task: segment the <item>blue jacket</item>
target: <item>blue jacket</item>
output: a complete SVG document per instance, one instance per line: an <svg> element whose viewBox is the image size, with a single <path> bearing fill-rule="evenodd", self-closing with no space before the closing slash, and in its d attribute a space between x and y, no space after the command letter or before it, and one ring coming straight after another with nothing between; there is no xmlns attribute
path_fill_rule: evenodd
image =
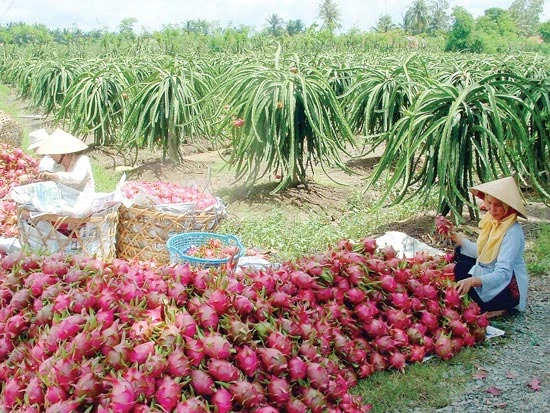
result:
<svg viewBox="0 0 550 413"><path fill-rule="evenodd" d="M469 272L472 276L480 277L482 281L482 287L475 287L476 291L481 299L485 302L489 301L501 292L510 282L513 274L515 276L520 295L520 299L517 309L521 311L525 311L527 303L528 283L529 278L524 258L525 239L521 224L516 222L506 231L496 259L492 262L488 264L484 264L476 263ZM464 239L461 249L462 254L475 258L477 257L477 248L476 243L466 239Z"/></svg>

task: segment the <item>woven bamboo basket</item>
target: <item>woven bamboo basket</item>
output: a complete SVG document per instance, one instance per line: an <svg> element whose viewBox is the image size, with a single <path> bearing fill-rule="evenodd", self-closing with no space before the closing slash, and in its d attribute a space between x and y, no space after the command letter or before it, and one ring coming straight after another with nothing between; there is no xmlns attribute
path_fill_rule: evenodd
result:
<svg viewBox="0 0 550 413"><path fill-rule="evenodd" d="M116 238L118 222L118 204L99 212L80 218L54 214L42 214L38 215L24 206L20 206L17 210L19 237L22 247L35 251L52 254L58 252L62 252L68 255L85 255L95 257L107 262L112 261L116 256Z"/></svg>
<svg viewBox="0 0 550 413"><path fill-rule="evenodd" d="M166 244L168 239L177 234L185 232L203 232L214 231L225 216L225 210L221 208L213 208L203 211L192 210L184 213L178 213L162 211L152 208L129 207L121 206L119 216L119 221L117 237L117 257L128 260L153 261L159 264L170 264L170 256Z"/></svg>

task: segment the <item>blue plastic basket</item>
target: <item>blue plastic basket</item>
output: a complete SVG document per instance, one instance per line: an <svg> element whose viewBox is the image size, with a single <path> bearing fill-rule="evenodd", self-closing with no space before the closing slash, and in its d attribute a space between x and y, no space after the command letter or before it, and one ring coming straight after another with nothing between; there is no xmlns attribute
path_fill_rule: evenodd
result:
<svg viewBox="0 0 550 413"><path fill-rule="evenodd" d="M244 254L245 249L238 237L231 235L224 235L215 233L203 232L189 232L172 236L167 241L167 248L169 252L171 263L183 263L188 262L195 265L206 266L217 266L228 263L231 260L237 260ZM211 239L217 239L221 241L224 246L234 246L238 247L238 253L232 257L217 259L209 259L196 257L187 255L186 252L192 247L199 247Z"/></svg>

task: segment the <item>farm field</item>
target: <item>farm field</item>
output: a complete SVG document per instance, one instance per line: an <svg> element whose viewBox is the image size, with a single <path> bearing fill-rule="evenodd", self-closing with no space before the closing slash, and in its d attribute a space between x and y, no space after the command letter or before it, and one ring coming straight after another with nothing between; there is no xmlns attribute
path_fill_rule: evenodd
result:
<svg viewBox="0 0 550 413"><path fill-rule="evenodd" d="M99 412L107 404L128 412L186 409L192 401L199 411L250 412L292 411L333 412L426 412L547 410L548 389L547 338L549 222L548 138L548 58L534 54L500 55L351 53L297 54L280 46L256 55L223 53L188 56L152 54L93 56L5 54L0 61L6 108L24 127L25 135L33 129L61 127L87 140L99 192L112 191L124 172L128 180L195 186L221 198L228 214L216 231L238 235L247 248L281 265L273 270L249 274L163 269L147 264L103 263L78 259L60 262L58 256L24 259L13 255L2 262L3 338L0 354L4 384L0 392L7 410L34 400L60 412L61 404ZM434 221L437 212L452 216L463 232L475 238L478 211L467 198L469 185L518 170L528 202L527 257L532 279L528 312L490 321L506 335L484 342L484 317L457 296L448 278L451 264L438 258L419 255L409 260L397 260L390 248L373 249L372 239L390 230L400 231L446 251L451 247L435 234ZM77 341L86 343L86 352L69 348L68 331L79 333ZM169 352L179 356L177 365L166 366ZM88 379L74 388L65 376ZM426 353L440 356L418 364ZM207 343L218 350L196 351ZM147 372L148 388L138 384ZM509 362L521 359L521 368Z"/></svg>
<svg viewBox="0 0 550 413"><path fill-rule="evenodd" d="M137 29L137 18L124 18L113 32L106 26L89 31L15 22L0 25L0 234L3 245L19 235L22 244L38 245L38 250L0 253L0 413L550 413L550 23L543 0L514 0L508 9L494 6L476 18L466 8L436 1L414 0L397 25L389 13L363 32L364 19L347 31L337 0L322 0L313 25L272 14L261 28L238 24L255 9L216 4L240 15L227 26L202 19L163 25L162 30ZM476 238L482 212L469 187L513 174L522 190L529 219L521 221L525 235L525 257L530 280L526 310L489 318L470 297L461 297L453 278L453 247L443 236L453 225L470 240ZM58 217L45 208L44 196L5 196L13 186L38 181L38 161L27 147L38 128L61 129L85 141L100 199L93 202L98 214ZM404 257L377 239L398 230L444 253L418 251L417 244L399 243L415 252ZM147 194L144 209L103 203L117 186L127 200ZM244 255L249 262L273 264L253 267L236 266L234 258ZM85 22L67 9L54 17ZM17 15L16 2L4 16ZM189 17L172 8L172 18ZM283 16L300 11L287 7Z"/></svg>
<svg viewBox="0 0 550 413"><path fill-rule="evenodd" d="M531 285L531 307L525 316L516 316L495 321L494 325L505 330L509 334L472 349L467 349L449 362L427 362L429 372L434 373L432 365L437 363L436 372L444 371L438 383L430 385L440 389L457 386L458 392L449 392L439 400L429 395L429 408L418 407L419 401L384 402L376 399L376 392L384 391L393 392L406 388L405 383L426 374L421 366L412 366L403 373L391 372L379 373L359 382L357 389L373 401L373 411L452 412L459 408L465 411L491 411L496 408L505 411L516 411L517 400L522 400L522 405L544 412L548 391L544 384L549 379L546 366L529 358L522 358L525 367L520 372L506 361L529 348L542 357L546 350L544 335L546 322L544 316L548 310L548 274L533 277ZM187 185L192 183L210 190L224 200L230 216L220 229L234 232L251 221L256 225L261 225L274 214L283 217L280 222L287 223L289 227L318 218L323 225L337 227L340 219L348 213L366 177L378 158L376 154L366 158L347 160L358 175L349 175L337 170L331 175L347 185L336 185L321 175L315 175L309 189L297 188L270 196L268 189L274 186L272 176L251 190L234 182L234 174L224 170L217 151L199 153L190 149L179 165L163 160L160 153L143 151L140 155L140 161L133 172L127 172L130 178L153 182L159 180ZM433 231L434 208L413 202L404 209L387 208L363 213L364 220L355 223L364 226L364 231L358 230L358 234L369 236L379 235L388 230L400 230L437 246L438 242ZM538 202L530 202L528 211L535 219L526 226L530 248L537 235L538 227L550 219L548 207ZM94 161L108 172L119 175L116 168L125 164L124 158L96 149L90 155ZM280 233L270 235L284 245L288 242L280 239L292 231L281 226ZM527 384L535 377L543 383L539 391L534 391ZM251 237L249 245L268 251L271 245L262 245ZM366 194L367 199L377 199L377 194L374 190ZM274 250L274 256L283 255L285 251ZM495 395L486 392L494 387L498 389ZM506 376L507 372L510 378L503 380L498 374ZM27 123L26 127L35 127L36 123ZM326 250L325 246L319 245L319 251ZM418 388L408 393L419 392ZM24 122L29 118L19 118Z"/></svg>

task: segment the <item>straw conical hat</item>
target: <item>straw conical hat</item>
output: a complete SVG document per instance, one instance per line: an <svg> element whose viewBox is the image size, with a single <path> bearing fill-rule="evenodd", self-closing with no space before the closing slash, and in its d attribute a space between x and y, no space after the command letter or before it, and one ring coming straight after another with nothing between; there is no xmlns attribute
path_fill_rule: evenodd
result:
<svg viewBox="0 0 550 413"><path fill-rule="evenodd" d="M38 148L36 151L37 154L45 155L66 154L82 151L88 147L83 141L60 129L56 129Z"/></svg>
<svg viewBox="0 0 550 413"><path fill-rule="evenodd" d="M29 135L29 143L28 148L29 150L34 149L40 146L41 146L41 144L45 142L49 136L49 135L46 130L42 128L31 132Z"/></svg>
<svg viewBox="0 0 550 413"><path fill-rule="evenodd" d="M489 195L497 199L515 209L519 215L526 219L527 219L527 213L524 201L517 184L513 176L504 178L484 183L470 188L470 190L474 195L483 199L485 194Z"/></svg>

